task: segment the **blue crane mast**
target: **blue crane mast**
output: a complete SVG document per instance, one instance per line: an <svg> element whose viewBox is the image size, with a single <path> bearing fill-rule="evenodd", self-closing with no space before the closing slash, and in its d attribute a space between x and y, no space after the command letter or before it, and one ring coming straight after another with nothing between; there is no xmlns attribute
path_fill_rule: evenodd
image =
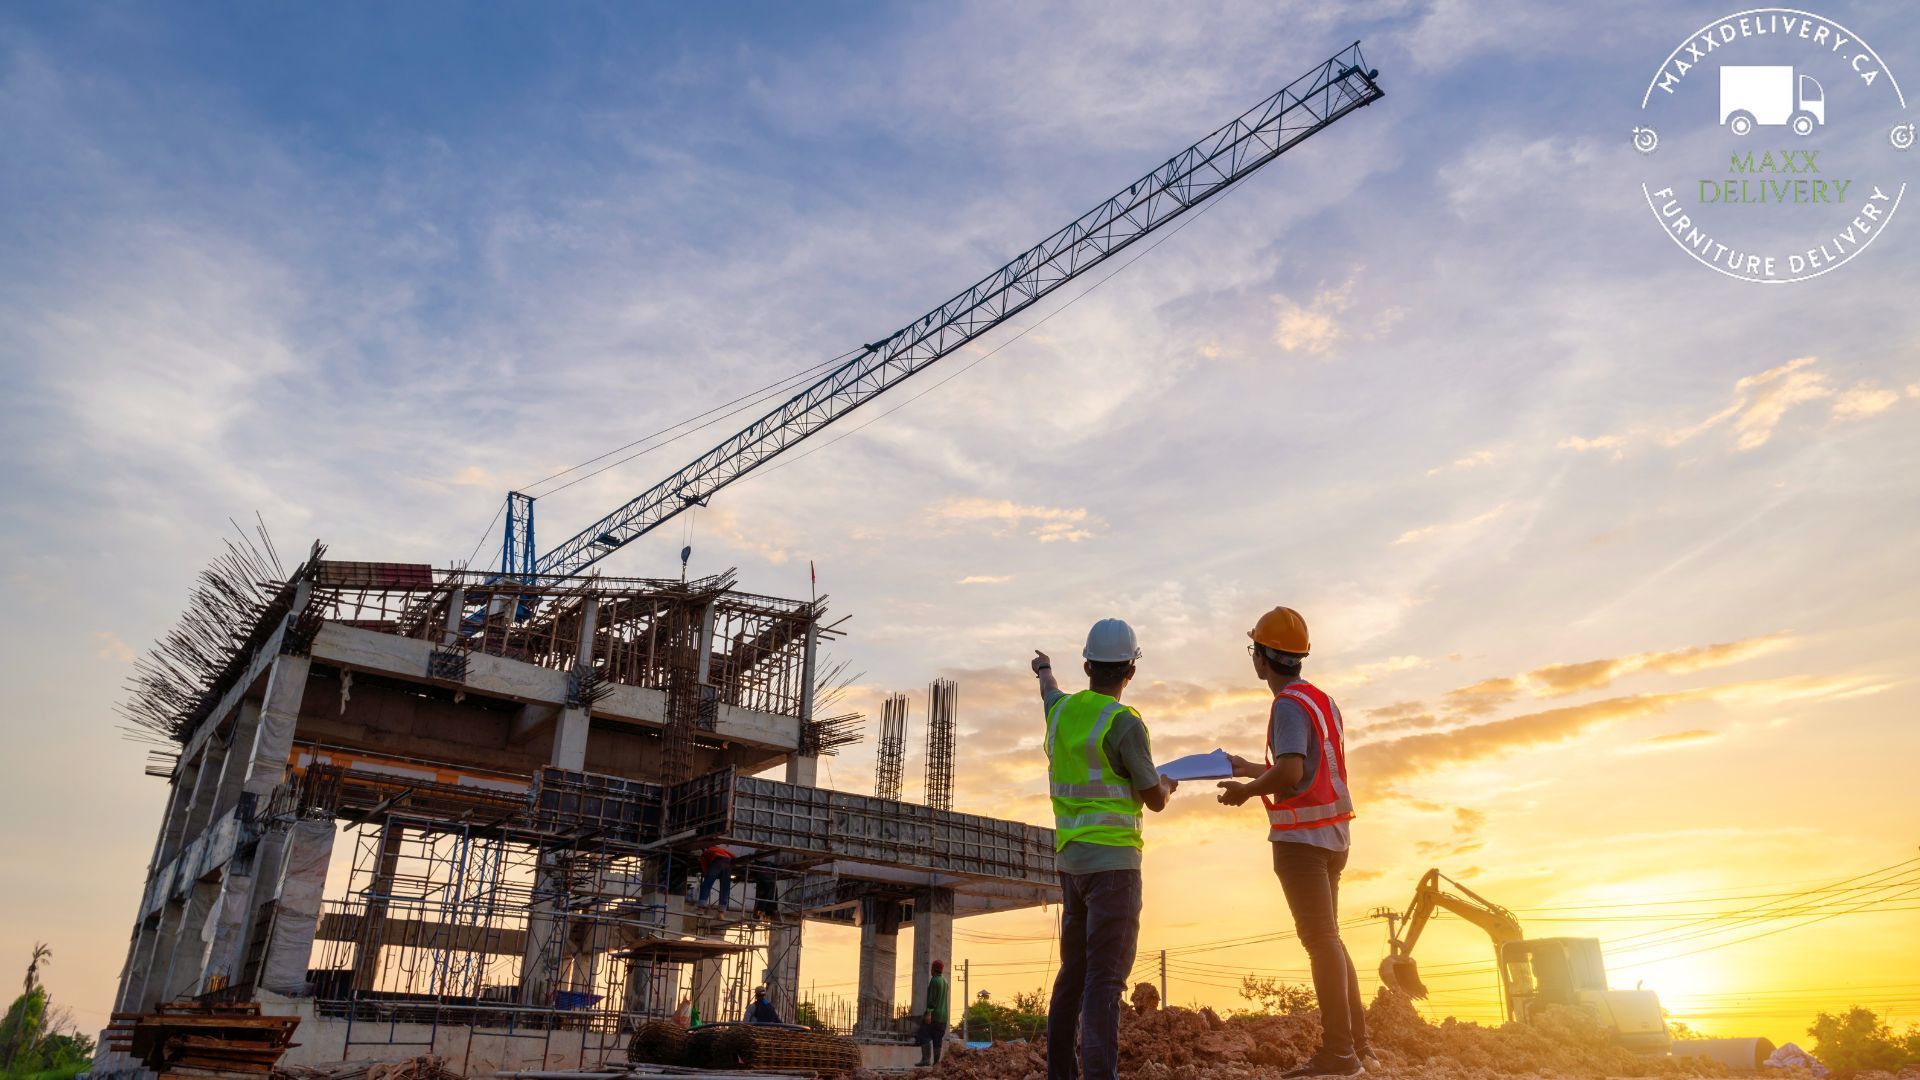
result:
<svg viewBox="0 0 1920 1080"><path fill-rule="evenodd" d="M1349 113L1383 97L1357 41L927 314L873 343L749 425L616 510L541 555L535 556L533 498L515 491L507 494L501 577L531 582L577 574L692 506L704 505L716 492L1014 316L1078 276L1209 199Z"/></svg>

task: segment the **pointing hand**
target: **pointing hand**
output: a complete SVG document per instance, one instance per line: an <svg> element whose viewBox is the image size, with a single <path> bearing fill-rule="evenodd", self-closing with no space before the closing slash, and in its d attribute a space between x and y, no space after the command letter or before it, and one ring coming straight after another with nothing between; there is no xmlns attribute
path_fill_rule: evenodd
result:
<svg viewBox="0 0 1920 1080"><path fill-rule="evenodd" d="M1039 650L1035 650L1035 656L1031 663L1033 671L1037 676L1044 669L1050 667L1050 659L1047 654Z"/></svg>

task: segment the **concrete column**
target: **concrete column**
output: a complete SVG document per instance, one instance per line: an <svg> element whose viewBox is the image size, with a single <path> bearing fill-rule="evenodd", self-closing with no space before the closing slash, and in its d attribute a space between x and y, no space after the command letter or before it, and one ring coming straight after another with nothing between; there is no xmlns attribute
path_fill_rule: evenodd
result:
<svg viewBox="0 0 1920 1080"><path fill-rule="evenodd" d="M557 939L565 932L565 921L559 914L559 898L564 889L564 873L550 853L539 857L528 915L527 937L521 965L520 1002L524 1005L548 1008L552 1003L553 982L562 954L562 942Z"/></svg>
<svg viewBox="0 0 1920 1080"><path fill-rule="evenodd" d="M273 922L257 984L264 989L292 996L303 996L308 990L307 975L335 833L333 821L326 819L304 819L294 823L289 831L274 900Z"/></svg>
<svg viewBox="0 0 1920 1080"><path fill-rule="evenodd" d="M285 778L300 709L311 663L308 657L282 654L276 657L271 667L243 782L243 791L262 797L269 795Z"/></svg>
<svg viewBox="0 0 1920 1080"><path fill-rule="evenodd" d="M858 973L857 1029L865 1031L888 1031L893 1030L899 923L899 904L892 900L867 899L861 902L861 938Z"/></svg>
<svg viewBox="0 0 1920 1080"><path fill-rule="evenodd" d="M179 938L185 914L185 901L172 900L162 907L139 1006L141 1011L146 1011L167 1000L165 989L169 976L169 965Z"/></svg>
<svg viewBox="0 0 1920 1080"><path fill-rule="evenodd" d="M713 632L716 615L714 604L708 603L702 610L700 636L697 648L697 682L702 686L707 685L710 678Z"/></svg>
<svg viewBox="0 0 1920 1080"><path fill-rule="evenodd" d="M168 912L164 909L150 918L142 919L130 962L128 977L124 980L121 998L118 1004L118 1011L142 1011L148 1008L147 987L154 979L153 971L154 957L159 954L165 940Z"/></svg>
<svg viewBox="0 0 1920 1080"><path fill-rule="evenodd" d="M772 928L769 944L769 960L764 981L769 988L771 1001L783 1022L797 1024L798 987L799 969L802 949L803 921L799 916L791 916L791 922L780 922Z"/></svg>
<svg viewBox="0 0 1920 1080"><path fill-rule="evenodd" d="M374 877L363 896L363 923L355 957L354 990L364 992L374 990L377 985L389 903L405 834L404 828L389 821L381 827L381 846Z"/></svg>
<svg viewBox="0 0 1920 1080"><path fill-rule="evenodd" d="M720 959L698 960L693 965L693 979L691 991L692 1006L698 1010L702 1024L715 1022L721 1019L719 1015L721 1005L724 976L724 964Z"/></svg>
<svg viewBox="0 0 1920 1080"><path fill-rule="evenodd" d="M236 857L222 872L219 895L210 917L213 933L199 982L203 992L218 978L230 985L238 979L241 956L250 922L253 881L253 862Z"/></svg>
<svg viewBox="0 0 1920 1080"><path fill-rule="evenodd" d="M206 827L213 817L228 747L211 737L203 747L194 787L185 808L182 847L192 842Z"/></svg>
<svg viewBox="0 0 1920 1080"><path fill-rule="evenodd" d="M803 732L813 720L815 697L817 642L818 638L817 623L809 623L803 657L800 717ZM798 786L817 787L818 757L789 756L786 762L786 782Z"/></svg>
<svg viewBox="0 0 1920 1080"><path fill-rule="evenodd" d="M954 906L954 891L948 888L927 888L915 898L912 994L912 1012L916 1017L926 1012L927 1002L926 990L933 960L941 960L951 977Z"/></svg>
<svg viewBox="0 0 1920 1080"><path fill-rule="evenodd" d="M590 721L589 710L583 706L571 705L564 708L555 722L553 744L550 760L555 767L572 771L584 771ZM594 637L597 625L597 597L588 596L582 604L574 670L583 673L592 667Z"/></svg>
<svg viewBox="0 0 1920 1080"><path fill-rule="evenodd" d="M190 760L183 757L175 773L174 788L163 825L162 839L155 868L164 867L181 852L187 839L187 822L205 770L201 766L204 756L204 745L200 754Z"/></svg>
<svg viewBox="0 0 1920 1080"><path fill-rule="evenodd" d="M230 744L223 756L221 772L214 803L216 819L237 804L250 762L251 751L258 733L261 708L258 703L243 700L236 711L235 725Z"/></svg>
<svg viewBox="0 0 1920 1080"><path fill-rule="evenodd" d="M450 647L456 645L459 641L466 594L465 586L456 586L450 595L448 612L442 635L442 645Z"/></svg>
<svg viewBox="0 0 1920 1080"><path fill-rule="evenodd" d="M785 763L785 783L805 787L817 787L819 758L815 757L807 757L795 754L788 757Z"/></svg>
<svg viewBox="0 0 1920 1080"><path fill-rule="evenodd" d="M204 970L210 933L209 920L219 896L219 884L215 881L200 881L192 885L182 906L179 928L174 937L172 953L167 959L166 972L160 984L160 1001L170 1001L199 992L199 981Z"/></svg>

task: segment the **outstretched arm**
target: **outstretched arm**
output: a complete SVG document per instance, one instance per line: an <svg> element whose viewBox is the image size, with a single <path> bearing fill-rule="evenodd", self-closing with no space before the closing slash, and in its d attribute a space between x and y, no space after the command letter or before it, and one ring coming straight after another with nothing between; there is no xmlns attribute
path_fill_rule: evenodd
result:
<svg viewBox="0 0 1920 1080"><path fill-rule="evenodd" d="M1057 680L1051 667L1050 657L1040 650L1035 650L1035 656L1031 663L1038 680L1040 692L1043 702L1048 700L1059 691Z"/></svg>
<svg viewBox="0 0 1920 1080"><path fill-rule="evenodd" d="M1298 786L1304 774L1304 756L1286 753L1276 764L1260 773L1249 782L1223 781L1219 783L1220 792L1219 801L1229 806L1238 806L1254 796L1269 796L1291 791Z"/></svg>

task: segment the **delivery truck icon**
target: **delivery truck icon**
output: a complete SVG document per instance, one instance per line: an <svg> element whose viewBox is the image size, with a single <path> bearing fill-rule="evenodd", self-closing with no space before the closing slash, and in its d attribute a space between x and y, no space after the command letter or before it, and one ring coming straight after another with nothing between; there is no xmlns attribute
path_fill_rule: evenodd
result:
<svg viewBox="0 0 1920 1080"><path fill-rule="evenodd" d="M1748 135L1756 125L1788 125L1796 135L1806 136L1825 123L1824 91L1819 82L1809 75L1799 75L1797 81L1792 66L1749 66L1725 65L1720 68L1720 122L1738 136Z"/></svg>

